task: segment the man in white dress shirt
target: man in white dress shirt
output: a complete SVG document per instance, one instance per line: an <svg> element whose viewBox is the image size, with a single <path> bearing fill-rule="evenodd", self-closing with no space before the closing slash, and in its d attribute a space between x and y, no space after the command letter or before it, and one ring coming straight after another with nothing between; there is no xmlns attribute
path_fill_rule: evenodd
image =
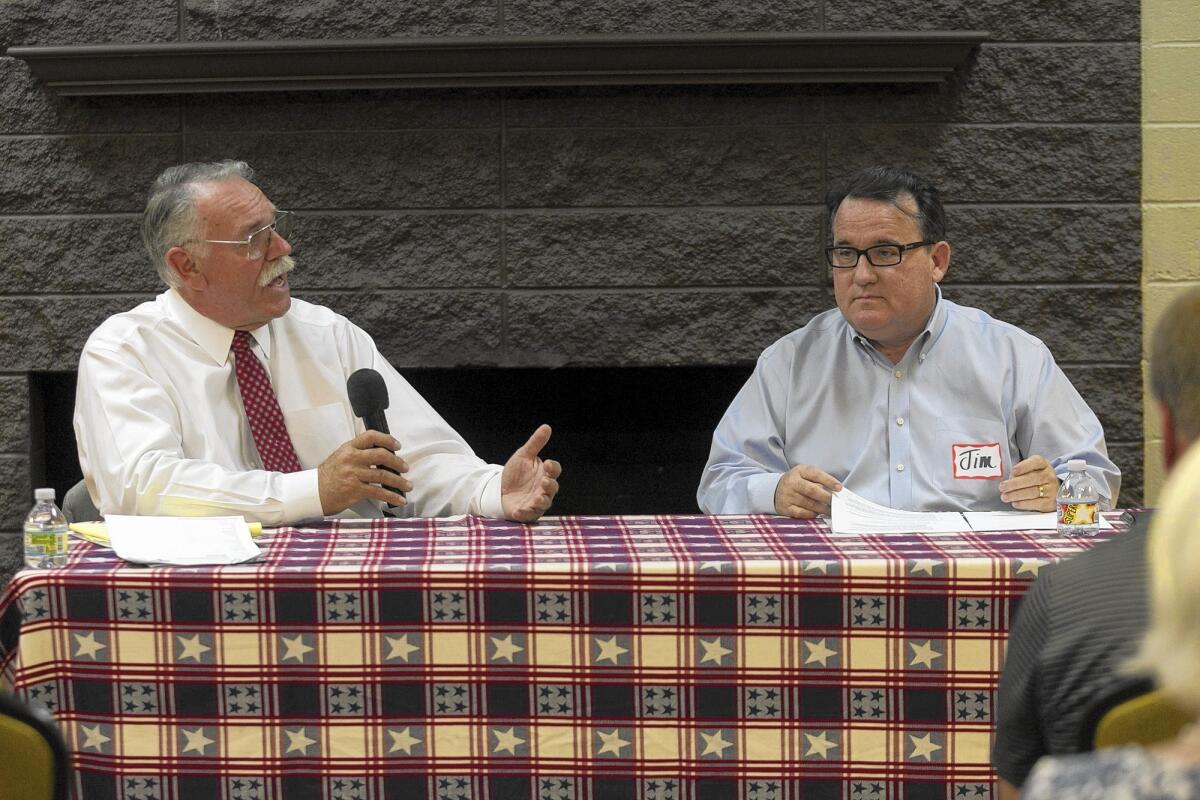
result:
<svg viewBox="0 0 1200 800"><path fill-rule="evenodd" d="M439 516L466 513L531 522L546 511L558 490L559 463L538 457L551 434L542 424L503 466L486 464L379 353L369 335L332 310L291 298L287 274L293 268L287 212L278 211L253 181L253 173L243 161L177 165L163 172L152 187L142 225L147 251L169 289L151 301L108 319L91 335L81 355L74 422L81 466L92 499L103 514L240 515L267 525L282 525L339 514L378 516L388 503L399 516ZM231 347L238 330L252 337L248 354L261 362L282 419L295 456L288 470L268 469L247 416ZM351 408L346 388L349 375L364 367L382 374L390 402L386 415L391 435L365 429Z"/></svg>

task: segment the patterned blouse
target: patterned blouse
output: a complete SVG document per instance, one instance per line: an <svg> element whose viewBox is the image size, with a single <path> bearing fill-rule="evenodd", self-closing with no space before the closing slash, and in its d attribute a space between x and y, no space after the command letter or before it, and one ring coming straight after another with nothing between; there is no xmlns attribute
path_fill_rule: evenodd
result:
<svg viewBox="0 0 1200 800"><path fill-rule="evenodd" d="M1021 800L1170 800L1187 800L1200 797L1200 764L1165 763L1149 751L1138 747L1122 747L1077 755L1043 758L1038 762L1021 792Z"/></svg>

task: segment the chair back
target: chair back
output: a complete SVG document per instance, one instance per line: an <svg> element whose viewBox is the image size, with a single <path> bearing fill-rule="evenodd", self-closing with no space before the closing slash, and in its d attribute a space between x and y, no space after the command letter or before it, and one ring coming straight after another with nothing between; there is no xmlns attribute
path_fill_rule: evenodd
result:
<svg viewBox="0 0 1200 800"><path fill-rule="evenodd" d="M32 709L7 693L0 691L0 800L67 800L70 771L69 756L57 728L46 713Z"/></svg>
<svg viewBox="0 0 1200 800"><path fill-rule="evenodd" d="M1177 706L1160 691L1155 688L1149 679L1137 679L1117 686L1099 697L1090 707L1084 719L1082 749L1099 749L1127 745L1148 746L1176 738L1181 729L1193 721L1193 715Z"/></svg>

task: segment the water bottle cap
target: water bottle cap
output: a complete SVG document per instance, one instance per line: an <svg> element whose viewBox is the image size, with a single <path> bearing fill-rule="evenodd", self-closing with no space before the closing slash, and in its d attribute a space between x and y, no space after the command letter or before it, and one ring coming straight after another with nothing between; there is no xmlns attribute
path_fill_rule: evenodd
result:
<svg viewBox="0 0 1200 800"><path fill-rule="evenodd" d="M1085 471L1087 467L1087 462L1083 459L1070 459L1067 464L1068 470L1074 472Z"/></svg>
<svg viewBox="0 0 1200 800"><path fill-rule="evenodd" d="M55 488L37 488L35 491L35 500L41 501L42 500L48 500L52 501L55 500Z"/></svg>

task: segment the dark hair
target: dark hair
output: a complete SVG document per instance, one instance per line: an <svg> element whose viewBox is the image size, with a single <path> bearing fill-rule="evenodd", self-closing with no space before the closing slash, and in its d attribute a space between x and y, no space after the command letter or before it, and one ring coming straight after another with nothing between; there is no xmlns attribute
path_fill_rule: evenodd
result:
<svg viewBox="0 0 1200 800"><path fill-rule="evenodd" d="M848 198L866 199L889 202L904 212L909 212L900 205L910 195L917 205L916 220L924 240L936 242L945 239L945 214L938 191L934 185L924 178L903 168L886 166L873 166L849 177L835 180L832 184L826 198L829 234L832 239L834 217L841 203Z"/></svg>
<svg viewBox="0 0 1200 800"><path fill-rule="evenodd" d="M1179 433L1189 442L1200 438L1200 288L1192 288L1177 296L1162 315L1154 330L1149 363L1149 381L1154 397L1166 405L1174 418Z"/></svg>

